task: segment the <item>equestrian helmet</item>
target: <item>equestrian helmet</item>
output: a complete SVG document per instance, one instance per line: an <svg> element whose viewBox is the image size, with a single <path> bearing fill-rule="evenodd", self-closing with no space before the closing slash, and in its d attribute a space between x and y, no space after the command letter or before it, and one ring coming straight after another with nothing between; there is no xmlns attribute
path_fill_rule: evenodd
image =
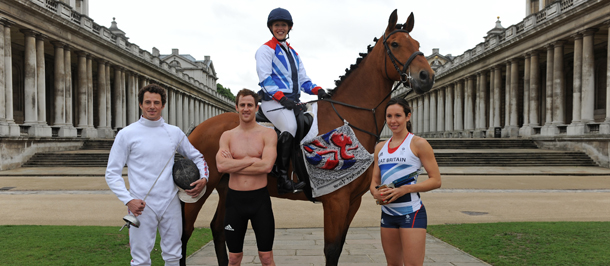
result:
<svg viewBox="0 0 610 266"><path fill-rule="evenodd" d="M267 25L269 29L273 23L273 22L278 21L286 21L291 28L293 25L292 17L289 11L285 9L281 8L277 8L275 9L274 9L269 13Z"/></svg>

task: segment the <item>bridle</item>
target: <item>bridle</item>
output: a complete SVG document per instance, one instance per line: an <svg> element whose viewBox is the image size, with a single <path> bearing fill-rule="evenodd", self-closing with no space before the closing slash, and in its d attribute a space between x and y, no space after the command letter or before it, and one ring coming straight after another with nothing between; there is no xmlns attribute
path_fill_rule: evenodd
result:
<svg viewBox="0 0 610 266"><path fill-rule="evenodd" d="M384 32L383 40L383 44L387 54L400 76L400 84L403 84L403 86L407 86L407 82L408 84L412 78L407 71L411 63L415 58L416 56L421 55L425 55L421 51L417 51L412 54L404 64L397 59L392 52L388 45L387 41L390 36L396 33L403 32L407 34L410 32L404 29L404 25L397 24L396 29L386 36ZM390 80L387 70L387 64L385 64L387 57L384 57L384 62L386 77ZM404 66L401 71L400 65Z"/></svg>
<svg viewBox="0 0 610 266"><path fill-rule="evenodd" d="M384 62L386 77L390 79L387 72L386 58L389 57L400 77L400 81L393 88L374 108L370 109L357 106L329 99L320 99L329 102L340 119L347 123L353 128L373 136L375 137L377 142L381 139L381 133L377 125L376 110L401 84L406 87L411 88L407 93L407 96L413 89L409 86L412 78L407 71L409 69L410 65L415 58L420 55L424 55L421 51L417 51L412 54L404 64L397 59L389 48L387 42L388 38L395 33L403 32L408 34L409 32L405 30L403 25L397 23L396 29L386 36L384 32L383 41L384 47L388 56L384 57ZM370 132L361 128L355 126L344 119L339 113L333 104L337 104L360 110L367 110L372 112L375 126L375 133ZM399 68L402 64L402 70ZM375 38L375 42L379 39Z"/></svg>

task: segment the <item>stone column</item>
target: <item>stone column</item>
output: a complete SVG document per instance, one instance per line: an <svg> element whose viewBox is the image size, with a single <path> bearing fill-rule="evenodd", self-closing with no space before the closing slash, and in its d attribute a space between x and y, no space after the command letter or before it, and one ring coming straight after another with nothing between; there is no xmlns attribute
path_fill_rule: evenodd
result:
<svg viewBox="0 0 610 266"><path fill-rule="evenodd" d="M202 116L203 120L207 120L208 118L208 103L204 101L203 100L202 107Z"/></svg>
<svg viewBox="0 0 610 266"><path fill-rule="evenodd" d="M493 125L494 129L494 131L496 127L500 127L501 123L500 122L500 106L501 98L502 96L500 92L502 89L502 67L501 65L497 65L494 70L494 78L493 85L494 95L493 99L494 105L494 116L493 121L494 121Z"/></svg>
<svg viewBox="0 0 610 266"><path fill-rule="evenodd" d="M141 115L141 111L139 107L139 103L138 96L139 90L145 86L144 83L145 77L141 75L138 75L136 78L136 121L138 121L140 119Z"/></svg>
<svg viewBox="0 0 610 266"><path fill-rule="evenodd" d="M106 69L105 65L106 61L102 59L97 59L98 64L98 68L97 83L98 83L97 90L97 102L98 110L97 115L98 121L97 126L99 134L98 135L103 138L107 136L101 131L107 127L106 120Z"/></svg>
<svg viewBox="0 0 610 266"><path fill-rule="evenodd" d="M573 97L572 116L572 120L570 124L567 129L567 135L580 135L584 134L584 126L581 120L581 103L582 81L582 55L583 51L582 34L574 34L574 54L573 77Z"/></svg>
<svg viewBox="0 0 610 266"><path fill-rule="evenodd" d="M114 137L114 132L112 129L112 114L113 106L116 105L112 102L111 83L110 79L111 73L110 63L108 62L107 61L105 65L106 69L106 83L105 81L106 89L105 91L106 95L106 124L109 131L107 137L111 138Z"/></svg>
<svg viewBox="0 0 610 266"><path fill-rule="evenodd" d="M560 125L565 125L564 105L565 107L565 82L563 72L563 49L564 41L558 41L554 43L554 55L553 94L553 119L552 123L556 130L556 134L559 134L559 130L555 128Z"/></svg>
<svg viewBox="0 0 610 266"><path fill-rule="evenodd" d="M594 122L595 82L594 75L594 64L595 60L594 55L594 34L598 29L589 29L583 32L583 44L582 89L582 105L581 116L582 122L587 123Z"/></svg>
<svg viewBox="0 0 610 266"><path fill-rule="evenodd" d="M88 84L87 75L87 53L81 51L77 52L78 60L78 80L77 101L78 105L77 106L78 113L77 120L77 128L82 129L87 127L87 120L88 116L87 113L88 109L87 102L87 82Z"/></svg>
<svg viewBox="0 0 610 266"><path fill-rule="evenodd" d="M25 118L24 125L30 126L28 130L28 135L32 136L36 136L36 131L38 123L37 113L38 115L37 102L37 84L36 65L37 61L36 54L36 40L35 38L36 32L29 30L21 30L25 38L25 50L24 73L24 103L25 101L24 112Z"/></svg>
<svg viewBox="0 0 610 266"><path fill-rule="evenodd" d="M128 84L127 89L127 95L126 99L127 109L127 125L128 125L136 121L137 121L137 111L138 103L136 99L136 91L134 81L134 76L135 76L133 72L127 72L126 75Z"/></svg>
<svg viewBox="0 0 610 266"><path fill-rule="evenodd" d="M4 25L2 21L0 21L0 137L8 136L8 125L6 122L6 112L5 108L6 102L6 97L5 93L6 89L5 80L6 80L5 71L5 64L4 51L5 47L4 38Z"/></svg>
<svg viewBox="0 0 610 266"><path fill-rule="evenodd" d="M64 45L64 56L65 64L64 62L65 72L65 120L69 128L73 128L72 101L72 81L71 58L71 49L68 45ZM76 136L76 129L72 129L74 132L73 136Z"/></svg>
<svg viewBox="0 0 610 266"><path fill-rule="evenodd" d="M530 61L530 86L529 119L529 124L532 128L531 134L533 134L534 127L539 127L539 102L540 88L539 84L540 80L539 61L539 56L538 51L535 50L531 52Z"/></svg>
<svg viewBox="0 0 610 266"><path fill-rule="evenodd" d="M504 127L502 131L502 137L504 137L508 136L508 133L507 128L509 127L510 123L510 95L511 85L510 81L511 73L511 62L507 60L506 64L505 77L505 91L504 96L505 100L504 105Z"/></svg>
<svg viewBox="0 0 610 266"><path fill-rule="evenodd" d="M46 37L39 34L36 37L36 46L37 86L37 102L38 108L37 113L39 128L38 136L47 137L52 137L52 130L48 125L46 119L46 70L45 66L44 45L44 41Z"/></svg>
<svg viewBox="0 0 610 266"><path fill-rule="evenodd" d="M122 68L117 66L114 70L114 85L112 97L113 112L114 124L114 130L118 131L122 126L121 118L123 113L122 106L123 106L121 98L121 94L122 84L121 86L122 78Z"/></svg>
<svg viewBox="0 0 610 266"><path fill-rule="evenodd" d="M489 73L489 99L488 97L489 105L489 110L487 114L486 114L488 117L488 121L485 122L488 123L488 127L486 133L486 137L489 138L493 138L494 136L494 100L495 76L494 78L496 66L494 66L490 68Z"/></svg>
<svg viewBox="0 0 610 266"><path fill-rule="evenodd" d="M182 105L183 109L182 110L182 117L183 115L182 123L183 121L182 127L182 129L185 133L188 129L189 125L189 115L190 117L189 110L189 98L191 97L186 94L184 94L182 100L183 100Z"/></svg>
<svg viewBox="0 0 610 266"><path fill-rule="evenodd" d="M594 121L595 86L594 71L594 64L595 60L594 55L594 34L598 29L589 29L584 31L583 36L583 54L582 87L582 101L581 108L582 106L581 116L582 122L587 123L595 122ZM588 131L585 127L585 133Z"/></svg>
<svg viewBox="0 0 610 266"><path fill-rule="evenodd" d="M480 81L480 89L479 94L477 98L479 99L479 123L480 121L479 127L481 131L485 131L486 129L486 122L487 118L486 111L487 110L486 101L487 95L486 97L487 91L487 70L483 70L482 72L481 70Z"/></svg>
<svg viewBox="0 0 610 266"><path fill-rule="evenodd" d="M65 118L65 67L64 44L60 42L53 42L55 48L54 67L55 65L54 74L54 119L53 123L55 127L62 127L66 125Z"/></svg>
<svg viewBox="0 0 610 266"><path fill-rule="evenodd" d="M212 110L212 106L209 102L207 105L206 113L207 112L208 119L212 117L213 117ZM421 114L422 116L422 120L423 118L423 112Z"/></svg>
<svg viewBox="0 0 610 266"><path fill-rule="evenodd" d="M458 80L456 83L455 98L454 96L455 102L455 108L454 117L455 115L454 123L455 121L454 126L455 131L463 131L464 127L464 121L463 100L464 102L463 86L464 80Z"/></svg>
<svg viewBox="0 0 610 266"><path fill-rule="evenodd" d="M170 88L169 90L168 88L169 104L169 124L176 125L177 125L176 120L176 114L177 108L176 110L177 105L176 100L176 92L175 90Z"/></svg>
<svg viewBox="0 0 610 266"><path fill-rule="evenodd" d="M554 51L552 45L547 45L547 60L546 83L546 100L545 109L546 113L545 117L545 121L544 126L546 127L542 129L542 135L547 135L543 132L547 131L548 127L552 122L552 117L553 95L553 85L554 63Z"/></svg>
<svg viewBox="0 0 610 266"><path fill-rule="evenodd" d="M606 82L607 82L606 89L606 116L604 121L600 126L600 133L603 134L610 134L610 34L608 34L607 39L608 37L607 52L607 62L606 69L607 73ZM610 31L610 20L603 23L608 27L609 33Z"/></svg>
<svg viewBox="0 0 610 266"><path fill-rule="evenodd" d="M91 55L88 54L86 57L86 61L87 89L86 87L87 93L87 126L81 133L81 137L86 138L97 138L98 136L97 130L94 127L93 121L94 117L93 99L93 61Z"/></svg>
<svg viewBox="0 0 610 266"><path fill-rule="evenodd" d="M140 75L138 79L138 86L137 91L138 91L145 86L146 86L145 82L146 78L144 76Z"/></svg>
<svg viewBox="0 0 610 266"><path fill-rule="evenodd" d="M473 96L474 96L473 101L473 108L474 124L474 128L475 130L480 128L481 121L480 102L480 93L482 85L481 82L481 72L477 72L475 75L474 83ZM474 137L478 137L478 131L477 134L474 134Z"/></svg>
<svg viewBox="0 0 610 266"><path fill-rule="evenodd" d="M416 106L415 99L410 99L412 100L407 100L408 104L411 109L411 118L410 120L412 125L412 129L411 133L415 134L417 127L417 116L415 110L416 112ZM387 128L387 124L386 127L384 128ZM389 132L388 130L386 133Z"/></svg>
<svg viewBox="0 0 610 266"><path fill-rule="evenodd" d="M445 109L444 111L445 103L445 91L446 87L442 88L437 91L437 99L438 97L437 106L437 131L441 133L436 137L442 137L444 133L445 129Z"/></svg>
<svg viewBox="0 0 610 266"><path fill-rule="evenodd" d="M195 99L194 102L194 125L198 125L201 121L200 120L200 103L198 99Z"/></svg>
<svg viewBox="0 0 610 266"><path fill-rule="evenodd" d="M126 126L127 113L127 109L126 92L127 91L126 84L126 71L123 67L121 70L121 81L120 96L121 112L119 118L120 116L120 123L122 129Z"/></svg>
<svg viewBox="0 0 610 266"><path fill-rule="evenodd" d="M454 130L454 121L453 106L454 92L453 94L454 88L454 84L449 84L446 91L445 112L445 131L450 134L445 134L445 137L450 137L453 136L449 133Z"/></svg>
<svg viewBox="0 0 610 266"><path fill-rule="evenodd" d="M207 104L204 100L202 103L202 118L203 120L207 120Z"/></svg>
<svg viewBox="0 0 610 266"><path fill-rule="evenodd" d="M529 94L530 78L531 73L530 69L531 65L530 60L530 54L526 53L524 56L524 78L523 101L523 124L519 130L519 136L531 136L531 129L529 125L529 100L530 92Z"/></svg>
<svg viewBox="0 0 610 266"><path fill-rule="evenodd" d="M166 105L163 109L162 112L162 116L167 124L168 122L169 124L169 107L168 109L167 104L169 101L169 89L168 87L164 87L164 88L166 92Z"/></svg>
<svg viewBox="0 0 610 266"><path fill-rule="evenodd" d="M194 103L194 99L193 97L189 97L189 123L187 127L187 130L190 129L191 126L194 126L195 122L194 116L195 112Z"/></svg>
<svg viewBox="0 0 610 266"><path fill-rule="evenodd" d="M200 107L200 116L201 122L205 121L206 120L205 117L205 101L203 100L201 100Z"/></svg>
<svg viewBox="0 0 610 266"><path fill-rule="evenodd" d="M424 129L423 133L427 133L430 132L430 93L426 93L425 95L424 93L423 108L423 119Z"/></svg>
<svg viewBox="0 0 610 266"><path fill-rule="evenodd" d="M419 126L417 130L417 132L420 136L423 132L424 134L424 97L425 96L421 95L417 97L417 123Z"/></svg>
<svg viewBox="0 0 610 266"><path fill-rule="evenodd" d="M510 125L508 129L508 137L518 137L519 128L518 123L518 104L517 106L518 100L518 86L519 78L518 67L519 65L518 58L513 58L511 64L511 74L510 81L511 79L510 102Z"/></svg>
<svg viewBox="0 0 610 266"><path fill-rule="evenodd" d="M133 93L133 101L130 103L134 105L135 109L133 116L133 122L135 122L139 120L139 108L138 95L140 87L139 86L139 75L135 73L134 72L133 79L133 88L134 92ZM167 103L167 98L166 100L166 105ZM168 93L167 90L166 93Z"/></svg>
<svg viewBox="0 0 610 266"><path fill-rule="evenodd" d="M20 136L20 127L14 122L13 97L12 66L12 60L11 31L10 27L12 23L6 20L1 20L0 24L3 24L4 46L4 89L4 102L2 102L4 106L0 106L0 108L4 108L5 122L5 126L0 125L0 135L3 136L16 137Z"/></svg>
<svg viewBox="0 0 610 266"><path fill-rule="evenodd" d="M437 130L436 126L437 124L437 117L436 113L437 109L436 104L437 95L436 91L431 91L429 94L429 102L430 100L429 109L429 132L436 132Z"/></svg>
<svg viewBox="0 0 610 266"><path fill-rule="evenodd" d="M183 117L182 113L183 109L183 102L182 98L183 96L181 92L176 91L176 126L183 130Z"/></svg>
<svg viewBox="0 0 610 266"><path fill-rule="evenodd" d="M474 93L474 81L472 76L468 76L466 79L465 101L464 124L464 128L466 132L466 137L470 137L470 131L474 130L474 105L473 101Z"/></svg>

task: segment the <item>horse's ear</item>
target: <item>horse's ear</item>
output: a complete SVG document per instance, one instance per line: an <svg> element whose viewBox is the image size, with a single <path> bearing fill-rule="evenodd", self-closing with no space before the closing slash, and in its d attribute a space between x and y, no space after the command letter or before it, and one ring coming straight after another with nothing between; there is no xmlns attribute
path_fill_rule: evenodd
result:
<svg viewBox="0 0 610 266"><path fill-rule="evenodd" d="M410 15L411 16L409 16L405 25L404 24L404 29L408 32L410 33L412 30L414 26L414 15L412 11Z"/></svg>
<svg viewBox="0 0 610 266"><path fill-rule="evenodd" d="M397 9L395 9L390 16L387 29L386 28L386 33L389 33L393 31L394 30L397 23Z"/></svg>

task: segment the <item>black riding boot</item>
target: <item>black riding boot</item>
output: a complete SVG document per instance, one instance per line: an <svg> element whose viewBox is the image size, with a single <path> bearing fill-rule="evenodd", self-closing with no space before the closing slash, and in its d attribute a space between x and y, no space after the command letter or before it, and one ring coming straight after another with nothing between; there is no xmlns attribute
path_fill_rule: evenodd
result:
<svg viewBox="0 0 610 266"><path fill-rule="evenodd" d="M296 193L301 192L304 187L305 187L305 183L302 181L295 183L290 179L288 175L288 171L290 160L290 155L292 151L292 146L293 136L288 132L282 132L279 136L278 140L277 157L276 164L278 172L278 178L277 182L278 186L278 194L292 193Z"/></svg>

